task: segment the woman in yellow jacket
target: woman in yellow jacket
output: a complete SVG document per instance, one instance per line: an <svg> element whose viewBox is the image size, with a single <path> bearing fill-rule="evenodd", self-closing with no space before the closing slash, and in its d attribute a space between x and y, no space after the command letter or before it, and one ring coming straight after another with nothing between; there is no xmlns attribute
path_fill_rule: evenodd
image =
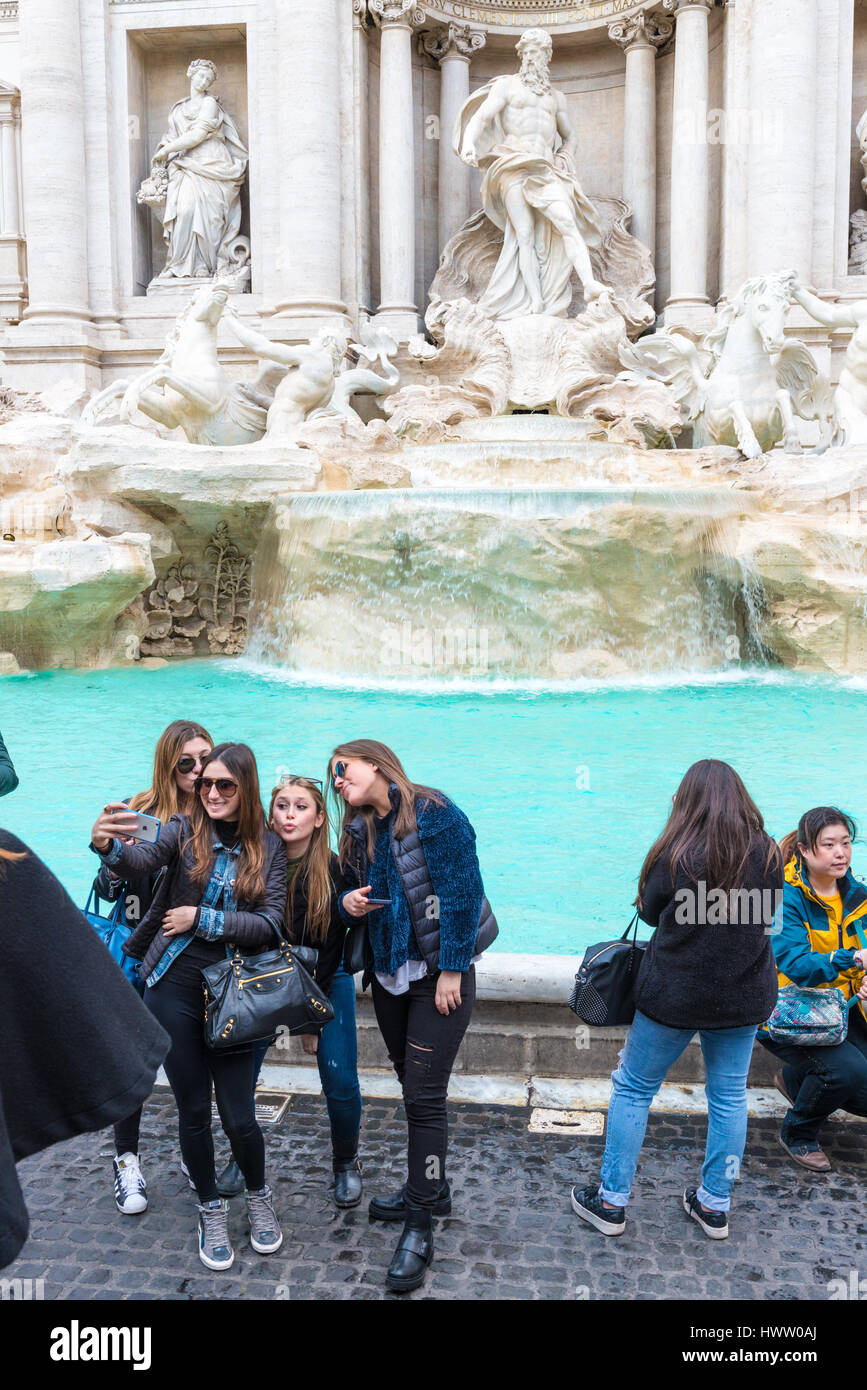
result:
<svg viewBox="0 0 867 1390"><path fill-rule="evenodd" d="M835 807L816 807L803 815L796 830L779 842L785 862L782 929L771 937L780 986L792 984L802 987L839 988L848 1000L857 995L859 1004L850 1011L846 1041L829 1047L775 1042L762 1026L758 1040L785 1064L775 1075L775 1085L791 1106L783 1122L779 1142L797 1163L814 1172L830 1171L832 1164L817 1142L822 1122L837 1109L867 1117L867 978L867 951L861 948L855 924L867 931L867 890L849 870L856 827L850 817Z"/></svg>

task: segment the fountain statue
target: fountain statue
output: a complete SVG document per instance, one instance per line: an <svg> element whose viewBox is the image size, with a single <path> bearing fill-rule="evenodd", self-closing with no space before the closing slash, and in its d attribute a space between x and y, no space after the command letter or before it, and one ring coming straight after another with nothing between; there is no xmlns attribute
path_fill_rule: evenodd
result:
<svg viewBox="0 0 867 1390"><path fill-rule="evenodd" d="M425 319L430 338L410 341L409 351L424 372L425 385L409 382L384 402L394 433L424 443L450 436L466 421L535 410L582 421L580 435L644 446L672 443L681 423L675 395L666 384L645 377L623 382L621 351L655 321L650 302L655 280L650 251L627 231L630 207L618 197L588 197L580 187L567 143L573 136L565 99L550 81L551 37L544 29L528 28L517 43L520 71L494 78L470 97L458 115L452 144L461 159L484 170L480 207L447 243L429 293L430 303Z"/></svg>
<svg viewBox="0 0 867 1390"><path fill-rule="evenodd" d="M659 331L623 348L622 361L633 380L646 376L669 383L676 392L685 423L692 422L694 447L710 444L737 446L747 458L757 458L781 440L788 452L802 452L796 418L819 420L824 432L821 444L827 448L831 410L829 386L804 343L784 336L785 318L793 297L800 298L794 272L786 271L768 276L755 276L745 282L732 302L720 305L716 327L702 338L699 350L685 335ZM709 360L709 371L703 366L700 349Z"/></svg>
<svg viewBox="0 0 867 1390"><path fill-rule="evenodd" d="M496 77L470 96L459 114L453 145L461 160L485 171L480 195L486 216L504 233L503 249L478 307L491 318L504 320L525 314L564 313L572 298L570 283L573 271L579 276L588 303L605 289L594 277L588 247L598 248L602 238L598 215L579 184L566 147L572 135L565 97L551 86L549 68L552 52L552 37L542 29L528 29L516 45L521 62L519 74Z"/></svg>
<svg viewBox="0 0 867 1390"><path fill-rule="evenodd" d="M233 119L208 90L217 79L217 69L211 61L199 58L189 65L190 93L171 108L167 133L162 137L153 156L151 172L138 191L137 201L150 207L161 220L166 248L166 262L151 284L150 292L215 277L231 281L234 289L244 288L250 278L248 238L240 236L241 194L249 157Z"/></svg>
<svg viewBox="0 0 867 1390"><path fill-rule="evenodd" d="M792 290L793 298L819 323L830 328L843 328L854 330L848 344L840 377L833 396L834 445L867 444L867 298L835 304L825 302L799 284L794 282Z"/></svg>
<svg viewBox="0 0 867 1390"><path fill-rule="evenodd" d="M385 395L398 385L399 371L388 361L397 351L397 345L389 332L368 323L359 335L362 343L349 345L345 337L323 331L311 343L291 346L270 340L242 320L228 302L230 286L218 280L203 286L177 318L158 363L133 380L120 379L92 397L81 416L85 428L99 423L106 410L119 399L120 420L131 425L137 410L168 429L181 427L190 443L206 446L247 445L266 437L272 442L294 443L304 423L322 413L353 422L362 433L365 424L350 403L355 393ZM219 323L225 322L238 340L266 362L252 383L227 382L219 361L217 344ZM339 371L349 349L356 356L383 363L384 375L358 366Z"/></svg>

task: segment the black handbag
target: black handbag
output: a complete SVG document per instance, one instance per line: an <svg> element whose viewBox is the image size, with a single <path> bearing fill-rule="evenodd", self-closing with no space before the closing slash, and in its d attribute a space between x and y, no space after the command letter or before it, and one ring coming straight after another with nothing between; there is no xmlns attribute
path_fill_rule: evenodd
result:
<svg viewBox="0 0 867 1390"><path fill-rule="evenodd" d="M637 975L648 942L636 940L638 917L637 911L620 940L595 944L587 948L569 999L569 1007L583 1022L596 1026L629 1025L633 1020L636 1008L634 994Z"/></svg>
<svg viewBox="0 0 867 1390"><path fill-rule="evenodd" d="M311 977L306 966L314 967L318 953L310 947L293 947L281 939L278 948L257 955L245 956L236 948L233 955L202 970L205 999L205 1042L211 1049L223 1051L270 1040L277 1032L292 1033L323 1027L334 1017L333 1007L328 997Z"/></svg>

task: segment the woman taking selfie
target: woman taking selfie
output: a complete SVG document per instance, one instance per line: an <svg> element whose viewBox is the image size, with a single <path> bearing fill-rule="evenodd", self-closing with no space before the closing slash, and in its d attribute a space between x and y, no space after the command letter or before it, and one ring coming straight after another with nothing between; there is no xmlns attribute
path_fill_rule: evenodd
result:
<svg viewBox="0 0 867 1390"><path fill-rule="evenodd" d="M357 1036L354 980L341 964L347 928L338 910L338 897L348 887L336 856L330 849L329 825L325 800L318 780L288 774L272 792L267 822L286 846L288 891L286 914L286 937L292 945L313 946L319 953L313 976L334 1007L334 1017L323 1029L300 1035L305 1053L316 1057L330 1122L335 1204L342 1209L358 1206L362 1196L362 1170L358 1155L362 1102L357 1069ZM257 1076L268 1047L262 1046L257 1053Z"/></svg>
<svg viewBox="0 0 867 1390"><path fill-rule="evenodd" d="M195 799L195 782L201 771L203 756L212 750L213 742L206 729L192 721L176 720L164 730L157 742L151 786L128 800L130 810L154 816L165 824L177 813L187 813ZM113 1127L116 1156L113 1160L115 1203L122 1214L139 1214L147 1208L147 1185L139 1161L139 1143L142 1107ZM150 907L156 885L163 870L141 876L122 876L102 864L94 880L93 889L99 899L109 902L124 901L124 920L131 929L135 929Z"/></svg>
<svg viewBox="0 0 867 1390"><path fill-rule="evenodd" d="M212 1270L228 1269L235 1260L228 1233L228 1205L217 1193L211 1121L210 1096L212 1080L222 1124L245 1179L253 1249L262 1254L278 1249L283 1239L264 1172L264 1140L254 1114L254 1048L220 1052L207 1048L204 1038L204 993L200 970L224 957L233 945L252 953L268 945L282 928L286 896L286 855L281 841L266 827L254 755L246 745L225 743L206 754L189 815L175 815L161 829L157 843L128 845L122 842L137 827L133 814L121 803L110 804L93 826L92 846L109 868L136 875L151 874L166 864L168 869L148 912L127 943L125 952L142 961L139 973L146 986L145 1003L173 1040L165 1067L178 1106L180 1147L199 1198L198 1243L200 1259Z"/></svg>
<svg viewBox="0 0 867 1390"><path fill-rule="evenodd" d="M763 818L734 769L718 760L700 760L687 771L674 797L669 821L643 861L636 901L640 918L656 929L645 952L636 983L636 1010L617 1069L614 1073L600 1183L572 1189L572 1210L608 1237L623 1234L628 1200L645 1132L649 1106L670 1069L698 1031L706 1070L708 1130L701 1186L683 1192L683 1209L711 1239L726 1238L731 1189L743 1156L747 1123L746 1085L757 1025L769 1016L776 1002L777 986L769 935L782 889L781 857L775 842L765 833Z"/></svg>
<svg viewBox="0 0 867 1390"><path fill-rule="evenodd" d="M867 951L861 948L855 924L867 930L867 890L851 873L852 842L857 830L850 816L834 807L816 807L802 816L797 829L779 843L785 863L782 930L771 938L781 987L788 985L821 989L838 988L848 1001L857 996L858 1004L849 1010L846 1040L826 1047L772 1040L765 1027L759 1031L759 1041L784 1064L776 1074L775 1085L791 1106L781 1128L780 1143L796 1163L814 1172L827 1172L833 1166L817 1141L824 1120L837 1109L867 1117L867 977Z"/></svg>
<svg viewBox="0 0 867 1390"><path fill-rule="evenodd" d="M445 1176L447 1141L446 1097L452 1066L470 1019L475 997L474 961L496 935L497 927L485 898L475 846L475 832L463 812L439 791L411 782L394 752L373 740L356 740L336 747L329 762L332 785L343 806L339 861L359 885L340 896L340 910L349 924L366 923L375 1013L390 1057L401 1082L408 1125L407 1183L396 1196L370 1202L370 1218L405 1223L385 1282L392 1291L404 1292L420 1287L433 1255L431 1217L451 1211L450 1191Z"/></svg>

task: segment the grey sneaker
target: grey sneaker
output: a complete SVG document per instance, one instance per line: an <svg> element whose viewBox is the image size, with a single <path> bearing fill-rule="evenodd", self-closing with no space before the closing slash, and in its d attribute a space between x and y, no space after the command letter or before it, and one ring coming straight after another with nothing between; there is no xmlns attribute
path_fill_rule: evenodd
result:
<svg viewBox="0 0 867 1390"><path fill-rule="evenodd" d="M230 1268L234 1261L234 1252L230 1241L228 1229L228 1202L222 1198L198 1206L198 1236L199 1258L211 1270L224 1270Z"/></svg>
<svg viewBox="0 0 867 1390"><path fill-rule="evenodd" d="M283 1237L278 1218L274 1209L271 1189L267 1185L257 1192L246 1191L245 1196L250 1222L251 1233L250 1238L253 1249L259 1253L273 1253L283 1244Z"/></svg>

